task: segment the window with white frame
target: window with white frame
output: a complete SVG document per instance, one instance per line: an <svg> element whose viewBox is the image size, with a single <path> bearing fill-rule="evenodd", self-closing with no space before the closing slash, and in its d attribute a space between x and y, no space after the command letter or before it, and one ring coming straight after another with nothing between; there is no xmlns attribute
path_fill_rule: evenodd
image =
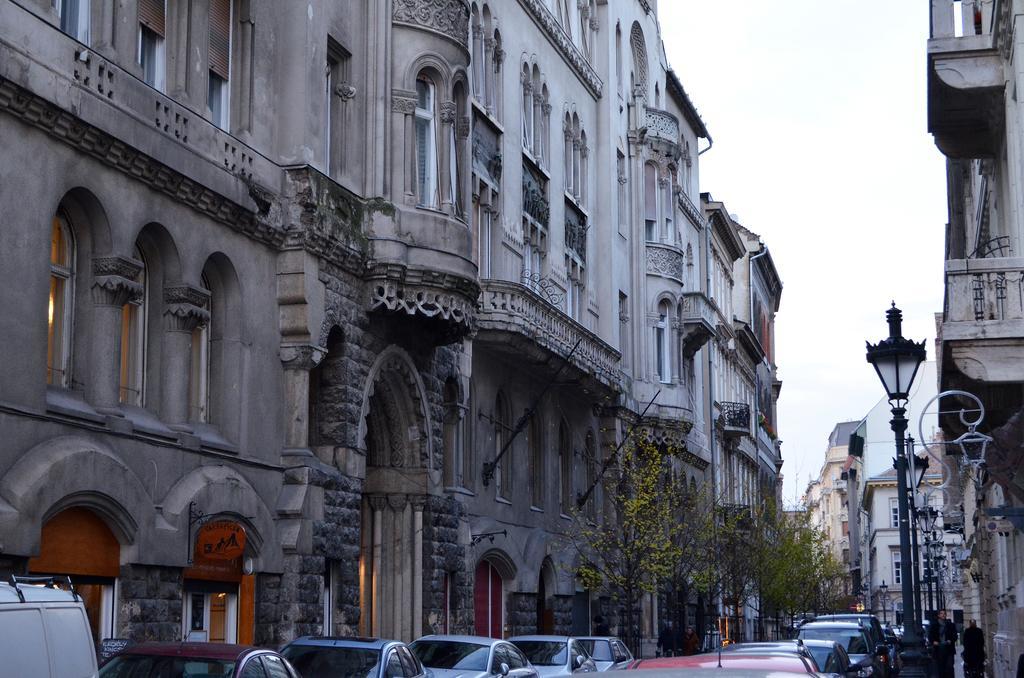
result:
<svg viewBox="0 0 1024 678"><path fill-rule="evenodd" d="M523 193L522 220L524 251L523 249L523 279L525 284L530 285L538 283L542 274L542 262L547 252L547 232L550 212L547 194L547 182L543 174L538 170L528 160L524 159L523 166L522 189Z"/></svg>
<svg viewBox="0 0 1024 678"><path fill-rule="evenodd" d="M582 322L582 312L585 307L585 291L586 273L585 268L588 224L584 213L570 201L565 200L565 223L564 240L565 264L568 280L566 299L566 311L568 315L578 322Z"/></svg>
<svg viewBox="0 0 1024 678"><path fill-rule="evenodd" d="M53 5L59 16L61 31L73 38L87 45L90 43L90 0L55 0Z"/></svg>
<svg viewBox="0 0 1024 678"><path fill-rule="evenodd" d="M889 502L890 506L890 528L899 528L899 510L897 498L890 498Z"/></svg>
<svg viewBox="0 0 1024 678"><path fill-rule="evenodd" d="M209 63L208 78L208 105L213 123L222 129L228 130L230 123L230 84L232 25L232 11L231 0L210 0L208 25L209 35L208 59Z"/></svg>
<svg viewBox="0 0 1024 678"><path fill-rule="evenodd" d="M165 42L166 0L139 0L138 9L139 30L137 51L138 62L142 69L144 81L152 87L163 92L165 88Z"/></svg>
<svg viewBox="0 0 1024 678"><path fill-rule="evenodd" d="M896 586L901 585L902 581L901 560L901 555L899 551L891 551L892 565L892 580Z"/></svg>
<svg viewBox="0 0 1024 678"><path fill-rule="evenodd" d="M121 403L142 408L144 401L145 350L149 286L147 261L137 246L134 251L134 257L144 264L136 280L142 285L142 293L125 304L122 308L120 355L119 399Z"/></svg>
<svg viewBox="0 0 1024 678"><path fill-rule="evenodd" d="M522 123L521 127L522 141L523 148L529 151L532 150L532 146L534 135L534 95L532 78L528 64L523 64L521 75L522 95Z"/></svg>
<svg viewBox="0 0 1024 678"><path fill-rule="evenodd" d="M69 222L61 212L53 217L51 234L50 263L50 284L48 306L47 383L66 388L70 386L70 356L73 300L74 296L74 282L75 242Z"/></svg>
<svg viewBox="0 0 1024 678"><path fill-rule="evenodd" d="M669 324L669 306L667 301L662 301L658 307L658 316L655 326L655 351L657 376L662 383L671 383L670 343L668 330Z"/></svg>
<svg viewBox="0 0 1024 678"><path fill-rule="evenodd" d="M647 242L658 242L658 175L656 166L651 162L644 165L644 204L645 238Z"/></svg>
<svg viewBox="0 0 1024 678"><path fill-rule="evenodd" d="M425 75L421 75L416 82L417 101L415 111L416 197L418 206L436 208L438 193L437 149L436 138L435 107L436 88L432 80Z"/></svg>
<svg viewBox="0 0 1024 678"><path fill-rule="evenodd" d="M672 196L673 190L672 181L670 176L662 177L662 197L661 204L663 215L664 230L662 236L663 240L669 243L676 243L673 219L673 203Z"/></svg>
<svg viewBox="0 0 1024 678"><path fill-rule="evenodd" d="M210 420L209 394L211 343L212 339L211 324L215 322L214 313L220 311L220 307L215 307L213 293L209 299L209 306L210 318L208 322L200 324L192 330L189 388L189 419L194 422L205 423ZM213 290L205 273L201 278L201 284L203 288L209 291Z"/></svg>

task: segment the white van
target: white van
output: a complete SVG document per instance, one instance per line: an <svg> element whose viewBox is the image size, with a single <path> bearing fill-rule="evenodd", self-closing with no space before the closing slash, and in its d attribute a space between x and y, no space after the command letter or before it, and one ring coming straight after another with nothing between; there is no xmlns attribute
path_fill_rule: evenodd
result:
<svg viewBox="0 0 1024 678"><path fill-rule="evenodd" d="M0 678L95 678L97 674L97 662L88 620L81 598L74 593L68 578L48 577L12 577L6 582L0 582ZM68 590L57 589L56 583L65 584Z"/></svg>

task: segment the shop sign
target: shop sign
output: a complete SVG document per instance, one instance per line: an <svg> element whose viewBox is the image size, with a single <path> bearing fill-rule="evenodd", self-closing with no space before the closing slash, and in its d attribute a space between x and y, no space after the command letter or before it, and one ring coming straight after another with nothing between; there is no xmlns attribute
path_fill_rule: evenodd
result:
<svg viewBox="0 0 1024 678"><path fill-rule="evenodd" d="M228 521L216 521L205 525L200 529L197 539L195 554L195 560L233 560L242 556L245 548L245 532L240 524Z"/></svg>

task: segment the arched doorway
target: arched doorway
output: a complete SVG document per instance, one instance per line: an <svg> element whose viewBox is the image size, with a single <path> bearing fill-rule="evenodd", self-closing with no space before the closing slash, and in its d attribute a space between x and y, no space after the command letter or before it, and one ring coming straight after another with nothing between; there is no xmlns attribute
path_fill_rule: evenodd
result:
<svg viewBox="0 0 1024 678"><path fill-rule="evenodd" d="M498 638L503 638L504 600L504 581L498 569L492 561L484 559L480 561L476 567L474 581L474 615L475 633L479 636Z"/></svg>
<svg viewBox="0 0 1024 678"><path fill-rule="evenodd" d="M423 557L423 513L428 490L431 451L422 384L412 360L398 348L390 348L381 355L371 372L370 384L364 400L361 439L366 449L367 467L362 506L360 574L360 633L409 641L422 635Z"/></svg>
<svg viewBox="0 0 1024 678"><path fill-rule="evenodd" d="M56 514L43 524L39 555L28 562L29 574L69 575L76 591L83 599L95 641L116 637L116 593L117 579L120 573L120 543L104 521L92 510L82 507L71 507Z"/></svg>
<svg viewBox="0 0 1024 678"><path fill-rule="evenodd" d="M556 579L554 569L550 559L546 558L542 565L538 580L538 585L536 599L536 626L538 634L554 634L554 597L556 590Z"/></svg>
<svg viewBox="0 0 1024 678"><path fill-rule="evenodd" d="M246 551L246 533L243 526L231 520L213 520L202 525L196 535L191 565L184 571L182 638L189 641L235 643L251 643L254 635L255 579L251 572L246 573L245 561L248 555Z"/></svg>

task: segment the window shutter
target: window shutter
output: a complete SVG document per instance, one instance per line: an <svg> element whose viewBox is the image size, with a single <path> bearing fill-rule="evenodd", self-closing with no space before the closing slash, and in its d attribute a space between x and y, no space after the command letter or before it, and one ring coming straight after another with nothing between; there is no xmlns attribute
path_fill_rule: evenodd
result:
<svg viewBox="0 0 1024 678"><path fill-rule="evenodd" d="M231 9L230 0L210 0L209 27L209 69L225 80L229 80L230 22Z"/></svg>
<svg viewBox="0 0 1024 678"><path fill-rule="evenodd" d="M157 34L161 37L165 37L165 0L138 0L138 16L140 24Z"/></svg>

